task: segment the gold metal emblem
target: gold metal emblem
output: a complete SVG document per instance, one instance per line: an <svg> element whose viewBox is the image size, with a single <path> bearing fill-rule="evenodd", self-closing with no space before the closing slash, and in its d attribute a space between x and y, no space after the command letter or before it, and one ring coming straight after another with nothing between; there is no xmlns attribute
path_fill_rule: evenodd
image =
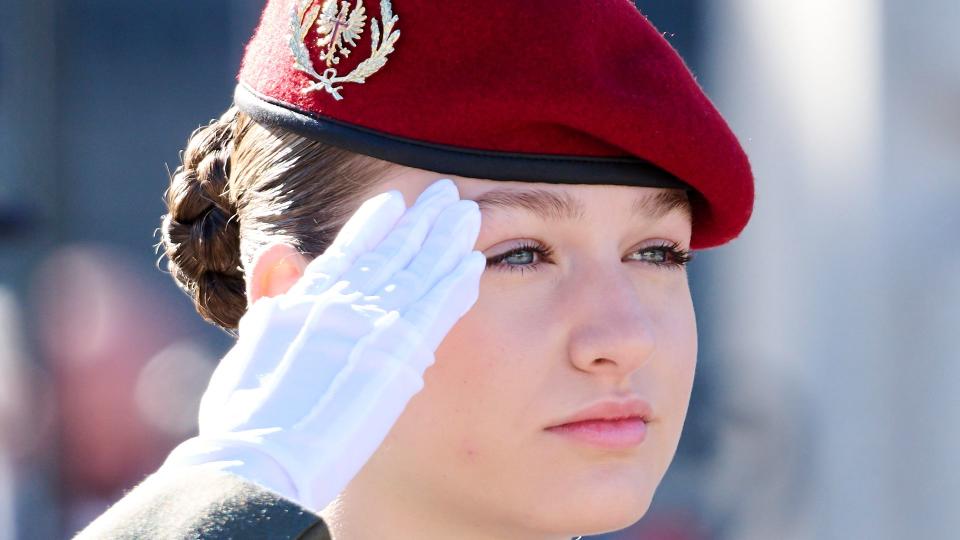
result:
<svg viewBox="0 0 960 540"><path fill-rule="evenodd" d="M339 76L336 67L342 57L348 57L364 30L367 21L366 10L362 0L358 0L356 6L351 6L350 0L341 0L338 7L337 0L325 0L321 6L314 0L297 0L292 11L290 46L295 59L294 68L307 74L316 81L301 90L304 94L321 89L329 92L337 101L342 99L340 83L364 83L367 77L378 71L387 61L387 56L394 50L393 46L399 37L400 31L393 28L399 18L393 14L390 0L381 0L380 5L383 24L382 41L380 26L376 18L371 18L370 32L371 36L371 55L346 75ZM306 45L308 37L314 29L317 37L316 43L321 52L321 58L327 67L322 74L318 73L312 62Z"/></svg>

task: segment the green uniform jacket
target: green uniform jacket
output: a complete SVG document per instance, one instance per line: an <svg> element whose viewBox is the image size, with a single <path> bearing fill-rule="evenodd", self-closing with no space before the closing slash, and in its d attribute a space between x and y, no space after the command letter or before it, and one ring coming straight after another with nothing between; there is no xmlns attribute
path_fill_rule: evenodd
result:
<svg viewBox="0 0 960 540"><path fill-rule="evenodd" d="M320 517L268 490L232 474L209 470L192 470L153 474L77 535L74 540L114 539L149 540L212 539L256 540L270 539L330 540L329 531Z"/></svg>

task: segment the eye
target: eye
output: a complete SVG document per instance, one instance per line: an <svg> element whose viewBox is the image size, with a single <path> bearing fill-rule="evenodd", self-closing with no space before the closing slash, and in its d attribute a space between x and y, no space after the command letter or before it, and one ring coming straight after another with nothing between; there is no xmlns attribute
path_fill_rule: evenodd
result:
<svg viewBox="0 0 960 540"><path fill-rule="evenodd" d="M525 240L519 245L503 253L487 258L487 268L491 268L510 271L516 271L535 270L540 264L551 260L552 250L548 247L535 241Z"/></svg>
<svg viewBox="0 0 960 540"><path fill-rule="evenodd" d="M678 269L683 267L692 259L692 255L689 251L684 249L676 242L668 243L641 248L627 256L627 260L637 261L653 265L659 267Z"/></svg>
<svg viewBox="0 0 960 540"><path fill-rule="evenodd" d="M552 262L553 249L541 243L530 240L525 240L519 245L503 253L488 257L486 266L493 269L523 272L527 270L536 270L544 262ZM689 251L682 248L678 242L672 242L640 248L628 255L624 260L640 262L662 268L681 269L692 259L692 255Z"/></svg>

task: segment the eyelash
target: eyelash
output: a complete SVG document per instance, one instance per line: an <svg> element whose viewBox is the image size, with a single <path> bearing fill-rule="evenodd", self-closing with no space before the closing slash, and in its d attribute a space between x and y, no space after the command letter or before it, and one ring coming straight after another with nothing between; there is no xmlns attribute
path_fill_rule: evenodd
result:
<svg viewBox="0 0 960 540"><path fill-rule="evenodd" d="M486 267L500 270L524 272L526 270L537 270L542 262L552 262L553 250L549 247L534 241L525 241L518 246L504 253L487 259ZM664 252L668 262L646 262L656 267L668 269L681 269L689 263L693 257L689 250L683 249L677 241L639 248L635 253L657 250ZM508 257L532 250L537 256L540 261L523 265L513 265L504 262Z"/></svg>

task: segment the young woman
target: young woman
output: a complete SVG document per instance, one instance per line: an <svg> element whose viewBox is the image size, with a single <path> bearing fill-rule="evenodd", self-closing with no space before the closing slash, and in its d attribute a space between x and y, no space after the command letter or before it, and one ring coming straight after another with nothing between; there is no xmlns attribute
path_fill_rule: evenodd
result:
<svg viewBox="0 0 960 540"><path fill-rule="evenodd" d="M83 532L82 537L557 539L622 529L641 518L674 455L687 409L696 361L696 326L685 269L691 250L723 244L743 230L752 208L752 177L741 147L674 51L628 0L594 3L566 0L473 3L382 0L378 7L356 2L272 0L244 59L234 105L220 119L194 133L171 183L161 232L171 272L205 318L237 334L237 343L221 361L201 402L199 434L174 449L161 469Z"/></svg>

